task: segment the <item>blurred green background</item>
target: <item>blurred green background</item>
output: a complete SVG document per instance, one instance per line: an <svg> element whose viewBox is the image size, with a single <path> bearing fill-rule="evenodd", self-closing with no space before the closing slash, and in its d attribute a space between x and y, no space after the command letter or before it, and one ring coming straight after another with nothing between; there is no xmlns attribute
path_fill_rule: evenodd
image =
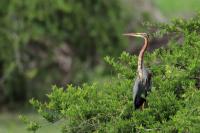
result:
<svg viewBox="0 0 200 133"><path fill-rule="evenodd" d="M0 12L1 16L0 23L0 109L0 133L23 133L27 132L23 124L18 119L18 114L24 112L34 119L41 119L31 111L32 110L27 101L33 97L37 98L41 100L45 100L45 95L51 86L55 84L61 86L71 83L78 85L84 82L102 81L109 78L112 73L104 62L103 57L107 55L116 57L124 50L134 54L137 54L138 45L133 40L129 41L121 34L125 32L145 32L146 28L142 26L143 21L158 22L166 22L175 17L181 17L188 18L195 14L200 8L200 0L165 0L167 1L159 0L100 0L94 1L90 0L86 1L78 0L28 0L1 0L0 7ZM38 132L42 133L47 132L52 133L56 133L57 123L54 128L47 125ZM162 43L155 43L156 47L160 47ZM155 47L150 48L154 49Z"/></svg>

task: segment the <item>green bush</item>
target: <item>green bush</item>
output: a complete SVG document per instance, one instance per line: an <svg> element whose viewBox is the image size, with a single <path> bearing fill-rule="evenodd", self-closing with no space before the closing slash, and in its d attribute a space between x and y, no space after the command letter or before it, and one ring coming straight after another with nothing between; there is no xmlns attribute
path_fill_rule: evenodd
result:
<svg viewBox="0 0 200 133"><path fill-rule="evenodd" d="M126 16L123 8L118 0L101 0L95 1L89 0L85 1L79 0L74 1L72 0L35 0L31 1L23 0L15 1L17 0L2 0L0 7L1 20L0 21L0 66L1 70L0 75L0 84L4 94L3 97L3 101L15 101L27 99L27 97L37 96L37 91L42 93L41 88L48 88L49 84L58 83L66 75L71 75L66 72L62 72L58 66L56 56L62 56L66 59L68 55L72 58L82 63L82 61L89 62L89 66L93 66L98 58L106 54L118 55L120 49L125 47L123 38L121 40L121 34L126 22L124 21ZM61 51L66 49L66 47L69 47L69 51ZM73 80L69 78L67 81Z"/></svg>
<svg viewBox="0 0 200 133"><path fill-rule="evenodd" d="M143 111L133 109L132 92L132 86L137 66L137 57L124 52L121 55L118 59L107 57L105 59L114 69L117 73L119 77L114 77L108 81L103 83L85 84L80 87L75 87L70 85L65 88L61 88L54 86L52 92L47 95L49 100L48 102L42 103L37 100L31 100L31 103L42 117L44 117L49 123L54 123L60 120L63 120L63 125L62 132L110 132L128 132L199 132L200 112L199 103L200 105L200 92L198 87L200 70L200 36L200 15L197 16L189 20L177 19L168 24L155 24L161 28L153 35L160 35L171 34L176 36L171 39L169 47L165 49L163 48L156 50L152 53L146 54L145 59L145 64L150 68L153 73L153 82L152 91L147 98L148 104ZM176 41L177 37L182 39L182 41Z"/></svg>

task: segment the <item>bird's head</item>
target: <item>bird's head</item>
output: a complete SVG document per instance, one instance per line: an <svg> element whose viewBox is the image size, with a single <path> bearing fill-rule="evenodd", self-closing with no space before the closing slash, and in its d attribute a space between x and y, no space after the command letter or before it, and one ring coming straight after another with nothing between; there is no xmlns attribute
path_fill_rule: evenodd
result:
<svg viewBox="0 0 200 133"><path fill-rule="evenodd" d="M126 33L122 35L129 36L140 37L146 39L150 38L148 37L150 36L146 33Z"/></svg>

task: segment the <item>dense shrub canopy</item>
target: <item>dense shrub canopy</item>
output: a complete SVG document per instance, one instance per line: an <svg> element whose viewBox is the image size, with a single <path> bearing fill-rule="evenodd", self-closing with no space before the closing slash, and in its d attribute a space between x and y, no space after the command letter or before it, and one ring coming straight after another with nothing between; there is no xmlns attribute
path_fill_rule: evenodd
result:
<svg viewBox="0 0 200 133"><path fill-rule="evenodd" d="M145 59L145 65L149 67L153 73L153 86L152 91L147 98L148 104L143 111L133 109L132 94L132 88L133 80L135 76L137 60L137 56L132 56L124 52L121 55L118 59L107 57L105 59L114 69L118 73L118 77L113 77L108 81L103 83L95 83L91 85L85 84L80 87L74 87L70 85L65 89L54 86L52 92L48 95L49 101L46 103L41 103L36 100L31 100L31 102L41 116L42 116L48 121L52 123L56 122L62 119L64 125L62 129L63 132L114 132L152 132L199 132L200 114L200 110L199 106L200 102L199 80L200 68L200 39L199 35L200 23L200 15L198 15L190 20L177 19L170 24L157 24L160 28L155 35L168 34L176 35L171 40L168 48L164 49L162 48L157 50L150 54L146 54ZM21 118L29 125L28 130L36 130L41 126L36 122L31 122L24 117ZM178 37L181 41L177 41Z"/></svg>

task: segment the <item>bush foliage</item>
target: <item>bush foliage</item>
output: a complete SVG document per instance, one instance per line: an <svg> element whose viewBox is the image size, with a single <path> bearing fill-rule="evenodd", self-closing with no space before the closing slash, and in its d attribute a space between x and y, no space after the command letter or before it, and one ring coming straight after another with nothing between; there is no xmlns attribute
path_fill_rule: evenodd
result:
<svg viewBox="0 0 200 133"><path fill-rule="evenodd" d="M63 120L62 124L63 124L62 132L78 133L93 132L107 132L111 133L122 132L126 133L135 132L199 132L200 114L200 96L199 86L200 62L200 36L200 15L197 16L189 20L177 19L168 24L155 24L150 26L159 27L153 36L171 34L171 40L167 48L161 48L145 55L145 65L148 66L153 73L153 80L152 91L147 98L148 103L143 111L133 109L132 92L133 79L136 75L137 56L132 56L125 52L123 52L119 58L106 57L105 59L113 68L117 72L117 77L112 77L110 80L103 83L85 84L79 87L69 85L65 88L54 86L52 92L47 95L49 101L44 103L32 99L31 103L42 117L52 124L60 120ZM30 124L35 125L39 128L38 124L32 124L30 120ZM33 130L37 129L33 125Z"/></svg>

